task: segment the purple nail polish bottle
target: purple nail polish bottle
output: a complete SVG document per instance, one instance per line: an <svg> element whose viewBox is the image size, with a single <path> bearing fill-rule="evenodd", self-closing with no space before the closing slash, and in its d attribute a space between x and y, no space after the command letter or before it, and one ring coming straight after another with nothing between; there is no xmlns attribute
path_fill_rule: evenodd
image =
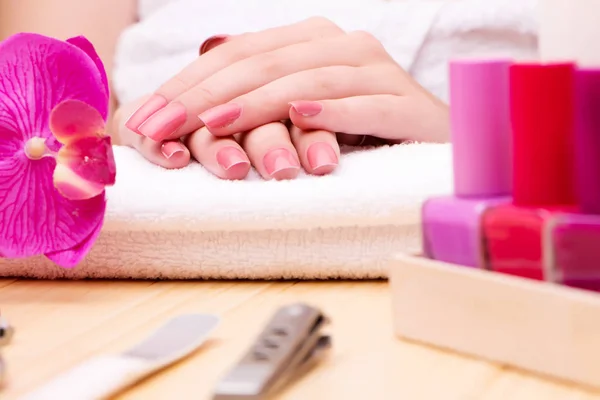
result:
<svg viewBox="0 0 600 400"><path fill-rule="evenodd" d="M483 269L484 262L481 232L481 214L489 207L510 202L512 183L511 137L509 107L509 69L511 62L507 60L473 61L474 60L450 62L450 98L451 138L453 155L454 195L429 199L422 205L423 252L426 257L446 262Z"/></svg>
<svg viewBox="0 0 600 400"><path fill-rule="evenodd" d="M575 72L575 124L574 128L575 142L575 179L580 213L556 215L550 222L545 230L544 251L547 258L546 273L551 281L578 288L600 291L600 69L580 69Z"/></svg>

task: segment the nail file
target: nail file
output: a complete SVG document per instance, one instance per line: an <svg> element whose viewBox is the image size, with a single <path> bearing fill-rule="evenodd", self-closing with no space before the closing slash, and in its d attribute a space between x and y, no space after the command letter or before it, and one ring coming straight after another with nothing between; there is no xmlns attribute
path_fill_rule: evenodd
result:
<svg viewBox="0 0 600 400"><path fill-rule="evenodd" d="M215 329L219 322L218 316L202 314L187 314L173 318L144 340L135 346L119 354L99 356L87 361L59 376L37 390L25 396L23 400L92 400L107 399L117 394L142 379L175 362L189 355L203 344L211 331Z"/></svg>

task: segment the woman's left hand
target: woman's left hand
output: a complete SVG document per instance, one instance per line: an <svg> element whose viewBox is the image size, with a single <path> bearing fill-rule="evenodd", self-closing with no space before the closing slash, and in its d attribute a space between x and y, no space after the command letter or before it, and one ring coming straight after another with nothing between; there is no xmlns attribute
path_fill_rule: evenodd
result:
<svg viewBox="0 0 600 400"><path fill-rule="evenodd" d="M296 24L237 36L216 38L219 43L159 88L151 98L130 117L127 127L157 142L176 139L200 131L209 131L213 136L224 137L252 130L272 122L290 119L295 127L305 131L314 130L337 132L352 135L370 135L393 142L405 140L442 142L448 139L448 111L445 105L415 82L392 58L377 39L365 32L346 33L326 19L314 18ZM193 143L193 138L188 138L187 143Z"/></svg>

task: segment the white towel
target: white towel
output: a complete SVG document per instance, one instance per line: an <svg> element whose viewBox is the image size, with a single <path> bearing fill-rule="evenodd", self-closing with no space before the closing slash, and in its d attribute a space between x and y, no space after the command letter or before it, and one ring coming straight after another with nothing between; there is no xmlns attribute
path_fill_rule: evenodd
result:
<svg viewBox="0 0 600 400"><path fill-rule="evenodd" d="M218 180L197 164L181 170L171 171L152 166L133 150L121 147L115 148L118 170L117 184L108 190L108 212L102 234L88 257L76 268L68 270L57 267L42 257L22 260L0 260L0 275L45 278L163 278L178 279L211 278L292 279L347 278L362 279L386 277L385 260L392 252L416 249L419 245L419 207L424 198L450 192L450 153L448 145L412 144L347 152L342 157L340 167L333 175L322 177L303 176L293 181L262 181L255 173L246 181L238 182Z"/></svg>
<svg viewBox="0 0 600 400"><path fill-rule="evenodd" d="M131 149L115 148L118 167L118 184L108 190L108 212L105 227L95 247L82 264L70 271L56 267L42 257L28 260L0 260L0 276L20 276L46 278L227 278L276 279L348 278L363 279L386 277L385 260L392 252L416 250L420 247L419 210L424 198L451 193L451 158L449 145L413 144L345 152L339 168L332 176L320 177L303 176L294 181L266 182L253 175L243 182L222 181L212 176L197 164L181 170L169 171L152 166ZM296 0L140 0L142 21L123 34L117 59L115 84L120 101L129 101L150 91L197 56L198 45L208 36L218 33L235 33L289 23L315 15L328 17L346 29L365 29L375 34L400 64L409 71L428 89L443 98L447 97L446 67L449 58L470 55L533 57L535 53L535 27L532 10L535 0L390 0L307 0L300 2Z"/></svg>

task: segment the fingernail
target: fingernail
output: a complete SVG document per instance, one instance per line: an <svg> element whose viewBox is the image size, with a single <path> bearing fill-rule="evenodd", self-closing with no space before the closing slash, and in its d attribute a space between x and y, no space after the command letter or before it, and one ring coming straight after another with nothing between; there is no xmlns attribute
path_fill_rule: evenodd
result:
<svg viewBox="0 0 600 400"><path fill-rule="evenodd" d="M314 174L326 173L331 171L333 167L337 166L339 162L338 157L331 145L325 142L316 142L309 146L307 153L307 158Z"/></svg>
<svg viewBox="0 0 600 400"><path fill-rule="evenodd" d="M230 36L231 35L214 35L205 40L201 45L199 49L199 54L201 55L218 46L226 41Z"/></svg>
<svg viewBox="0 0 600 400"><path fill-rule="evenodd" d="M173 156L178 153L184 152L185 148L181 142L177 141L172 141L168 142L165 142L161 147L161 151L165 158L169 159Z"/></svg>
<svg viewBox="0 0 600 400"><path fill-rule="evenodd" d="M322 111L323 107L321 103L314 101L294 101L289 103L288 103L297 113L305 117L309 117L314 116L318 114Z"/></svg>
<svg viewBox="0 0 600 400"><path fill-rule="evenodd" d="M216 158L218 163L224 170L228 170L235 166L243 164L250 164L247 158L242 151L234 147L225 147L217 152Z"/></svg>
<svg viewBox="0 0 600 400"><path fill-rule="evenodd" d="M240 105L233 103L229 103L211 108L200 115L198 117L208 129L216 129L228 127L236 121L240 117L242 110Z"/></svg>
<svg viewBox="0 0 600 400"><path fill-rule="evenodd" d="M143 135L155 141L159 141L163 140L171 135L185 123L187 112L184 106L179 103L170 103L152 116L138 127L139 132Z"/></svg>
<svg viewBox="0 0 600 400"><path fill-rule="evenodd" d="M287 149L280 148L269 151L264 157L263 160L264 165L267 172L272 178L277 180L292 179L296 177L300 169L300 164L296 157Z"/></svg>
<svg viewBox="0 0 600 400"><path fill-rule="evenodd" d="M154 94L127 119L125 126L129 129L139 134L139 127L149 118L158 111L166 106L168 102L165 98L159 95Z"/></svg>

